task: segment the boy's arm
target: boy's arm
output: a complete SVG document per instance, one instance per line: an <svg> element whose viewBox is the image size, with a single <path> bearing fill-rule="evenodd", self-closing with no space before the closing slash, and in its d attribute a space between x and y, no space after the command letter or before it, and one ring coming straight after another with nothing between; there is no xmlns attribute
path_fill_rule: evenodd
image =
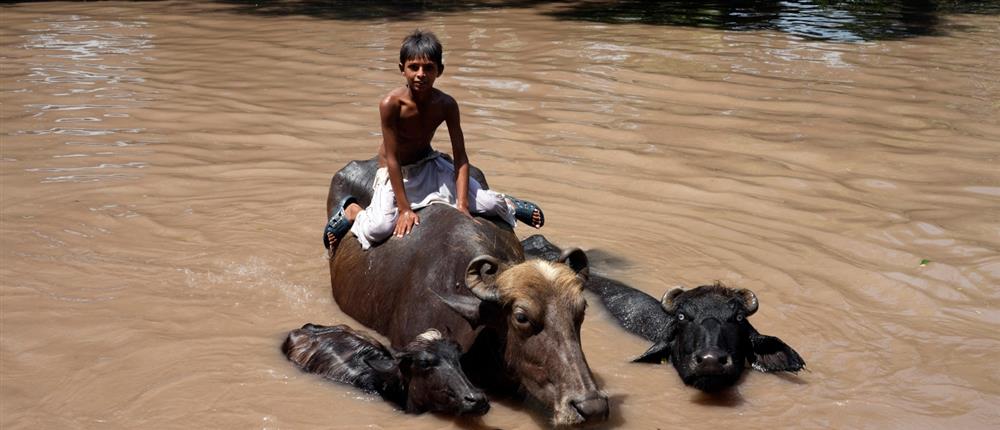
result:
<svg viewBox="0 0 1000 430"><path fill-rule="evenodd" d="M401 236L409 233L415 225L419 224L419 218L413 211L406 195L402 179L401 167L397 158L398 144L396 132L401 106L398 99L389 95L379 105L386 165L391 186L394 193L399 214L394 231L394 235Z"/></svg>
<svg viewBox="0 0 1000 430"><path fill-rule="evenodd" d="M468 191L469 185L469 164L464 142L464 135L461 128L460 121L460 115L457 102L452 98L448 104L446 111L446 121L452 146L453 157L455 172L456 194L456 207L462 212L469 215Z"/></svg>

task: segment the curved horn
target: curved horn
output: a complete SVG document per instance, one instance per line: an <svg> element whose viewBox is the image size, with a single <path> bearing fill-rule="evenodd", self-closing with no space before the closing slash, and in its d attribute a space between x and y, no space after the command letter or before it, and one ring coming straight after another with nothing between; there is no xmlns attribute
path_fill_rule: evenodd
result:
<svg viewBox="0 0 1000 430"><path fill-rule="evenodd" d="M740 289L736 291L738 295L743 301L744 306L746 309L746 316L752 315L758 310L759 304L758 300L755 294L751 290L747 289Z"/></svg>
<svg viewBox="0 0 1000 430"><path fill-rule="evenodd" d="M667 312L673 314L676 309L676 305L674 301L677 296L685 291L679 286L665 292L661 299L661 307Z"/></svg>
<svg viewBox="0 0 1000 430"><path fill-rule="evenodd" d="M432 342L440 340L444 337L441 332L433 328L431 328L422 333L423 334L418 335L416 339L428 342Z"/></svg>
<svg viewBox="0 0 1000 430"><path fill-rule="evenodd" d="M563 251L560 257L555 261L568 265L585 283L589 278L589 261L584 251L578 248L570 248Z"/></svg>
<svg viewBox="0 0 1000 430"><path fill-rule="evenodd" d="M496 276L499 271L500 263L496 258L486 255L480 255L472 260L467 267L465 283L474 295L485 301L499 301L499 294L495 284Z"/></svg>

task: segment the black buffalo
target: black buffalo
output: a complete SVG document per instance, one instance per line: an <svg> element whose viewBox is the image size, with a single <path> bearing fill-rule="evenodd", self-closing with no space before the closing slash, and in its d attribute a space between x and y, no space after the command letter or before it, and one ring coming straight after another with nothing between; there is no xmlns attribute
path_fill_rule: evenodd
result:
<svg viewBox="0 0 1000 430"><path fill-rule="evenodd" d="M301 329L291 330L281 348L288 359L305 371L318 374L329 380L354 386L368 392L377 394L409 413L436 412L465 415L483 415L489 410L489 404L484 393L469 382L460 365L461 350L458 344L445 338L437 330L429 330L418 336L398 353L394 353L375 339L345 325L327 326L306 324Z"/></svg>
<svg viewBox="0 0 1000 430"><path fill-rule="evenodd" d="M750 324L748 317L756 312L759 304L756 295L748 289L733 289L719 284L701 286L686 291L680 288L671 289L664 294L661 300L611 279L593 274L585 284L586 288L598 295L605 306L625 329L655 343L634 362L660 362L669 359L685 384L710 393L738 383L747 362L756 370L764 372L796 372L804 368L805 363L798 353L778 338L761 334ZM561 251L539 234L522 241L526 256L548 260Z"/></svg>

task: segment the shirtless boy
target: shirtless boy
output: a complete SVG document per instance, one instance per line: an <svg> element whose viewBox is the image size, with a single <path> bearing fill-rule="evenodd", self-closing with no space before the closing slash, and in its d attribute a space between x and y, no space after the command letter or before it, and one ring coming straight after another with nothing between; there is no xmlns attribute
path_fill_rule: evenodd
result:
<svg viewBox="0 0 1000 430"><path fill-rule="evenodd" d="M343 199L328 222L324 236L324 245L333 253L341 239L351 230L365 250L391 236L403 237L419 224L420 219L415 210L437 202L452 205L467 215L473 213L497 216L514 226L516 219L540 229L544 222L543 213L535 204L484 189L476 180L469 177L469 164L460 123L459 107L454 98L432 86L443 71L442 47L435 35L426 31L416 30L405 38L400 49L399 67L407 85L392 90L379 104L383 142L379 149L379 167L374 184L372 201L368 208L363 208L350 196ZM453 162L430 147L436 129L444 122L447 126L452 146Z"/></svg>

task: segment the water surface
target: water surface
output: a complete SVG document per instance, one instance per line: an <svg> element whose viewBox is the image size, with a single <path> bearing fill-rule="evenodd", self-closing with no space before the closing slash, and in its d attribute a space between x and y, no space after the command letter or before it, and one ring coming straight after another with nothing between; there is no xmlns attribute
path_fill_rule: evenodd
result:
<svg viewBox="0 0 1000 430"><path fill-rule="evenodd" d="M376 103L401 81L396 64L399 40L416 26L435 30L444 43L446 69L437 86L459 99L470 159L487 172L492 187L539 202L546 210L545 234L556 243L592 249L594 269L657 296L674 285L692 286L716 281L756 291L762 306L752 321L761 332L779 336L803 354L809 370L793 377L750 373L733 394L711 399L683 386L671 368L627 363L648 345L620 331L592 296L583 330L584 349L594 373L613 400L609 428L994 428L1000 424L1000 375L992 363L1000 349L1000 168L1000 21L990 8L926 11L908 31L906 15L819 7L809 2L778 2L771 8L691 13L693 23L675 19L687 2L666 2L675 10L637 10L634 2L588 11L600 2L445 3L432 7L321 8L314 2L257 5L248 2L48 3L3 4L0 10L2 192L0 426L6 429L60 428L537 428L546 418L512 402L498 402L480 422L406 416L371 396L325 382L292 368L277 349L286 332L307 322L355 324L333 304L320 236L329 176L346 162L372 157L379 141ZM447 133L441 132L434 145L448 151Z"/></svg>

